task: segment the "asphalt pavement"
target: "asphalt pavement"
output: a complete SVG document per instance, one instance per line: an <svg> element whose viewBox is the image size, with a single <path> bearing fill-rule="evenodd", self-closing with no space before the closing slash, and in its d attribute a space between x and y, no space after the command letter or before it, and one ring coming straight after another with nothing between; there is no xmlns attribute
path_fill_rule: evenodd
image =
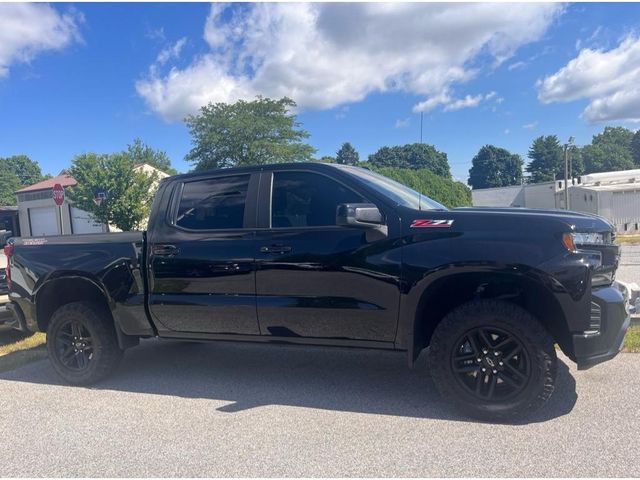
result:
<svg viewBox="0 0 640 480"><path fill-rule="evenodd" d="M219 343L203 344L149 340L127 352L118 374L92 388L62 386L46 360L0 375L0 476L489 476L637 476L640 471L640 374L640 354L627 354L587 371L577 372L569 360L561 362L557 388L546 408L526 423L517 425L486 424L464 419L438 398L422 358L416 369L408 370L405 355L389 352L276 345Z"/></svg>

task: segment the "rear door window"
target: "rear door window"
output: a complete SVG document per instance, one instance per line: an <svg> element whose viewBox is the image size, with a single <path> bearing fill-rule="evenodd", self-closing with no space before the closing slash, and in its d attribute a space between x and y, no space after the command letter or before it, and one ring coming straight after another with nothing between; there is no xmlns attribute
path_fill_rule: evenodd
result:
<svg viewBox="0 0 640 480"><path fill-rule="evenodd" d="M193 181L184 184L175 223L178 227L194 230L243 229L245 207L250 175L238 175Z"/></svg>

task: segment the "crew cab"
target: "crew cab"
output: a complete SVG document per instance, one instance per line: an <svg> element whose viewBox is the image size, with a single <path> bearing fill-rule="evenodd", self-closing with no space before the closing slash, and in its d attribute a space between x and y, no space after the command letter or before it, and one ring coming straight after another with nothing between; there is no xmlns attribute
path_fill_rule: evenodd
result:
<svg viewBox="0 0 640 480"><path fill-rule="evenodd" d="M470 415L494 419L522 418L544 404L553 392L557 366L555 343L582 370L614 357L620 350L629 320L622 294L612 286L619 256L612 225L600 217L572 212L517 209L447 208L405 186L364 168L316 163L292 163L195 172L162 180L151 208L148 231L13 239L5 250L9 258L10 304L15 329L46 332L48 353L55 371L70 384L91 384L115 370L125 351L144 338L281 343L394 350L405 353L410 367L425 348L432 378L440 393Z"/></svg>

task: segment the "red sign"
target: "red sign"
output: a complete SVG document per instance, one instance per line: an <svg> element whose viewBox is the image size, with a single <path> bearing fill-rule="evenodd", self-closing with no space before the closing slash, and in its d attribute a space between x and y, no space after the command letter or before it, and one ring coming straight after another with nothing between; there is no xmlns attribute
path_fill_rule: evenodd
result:
<svg viewBox="0 0 640 480"><path fill-rule="evenodd" d="M52 197L55 203L55 204L59 206L63 204L65 199L65 191L63 187L59 184L55 184L53 187L52 192Z"/></svg>

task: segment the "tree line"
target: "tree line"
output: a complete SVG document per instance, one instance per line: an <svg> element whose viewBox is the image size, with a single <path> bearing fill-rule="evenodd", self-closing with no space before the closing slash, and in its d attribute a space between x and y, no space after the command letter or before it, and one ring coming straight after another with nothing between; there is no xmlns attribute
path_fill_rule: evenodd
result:
<svg viewBox="0 0 640 480"><path fill-rule="evenodd" d="M524 162L520 155L514 154L505 149L491 145L484 145L473 158L468 183L474 188L486 188L518 185L525 182L536 183L564 179L565 171L565 148L569 167L569 178L592 173L626 170L640 168L640 130L635 132L623 127L614 127L606 126L602 132L593 136L591 143L580 147L569 143L563 145L556 135L541 136L533 140L527 155L530 161L524 170L531 175L525 179L523 170Z"/></svg>
<svg viewBox="0 0 640 480"><path fill-rule="evenodd" d="M350 142L345 142L334 156L315 157L316 149L306 142L310 135L298 121L294 112L296 105L290 98L272 99L259 96L252 101L241 100L234 103L210 103L184 120L191 137L191 149L184 158L197 170L283 162L317 161L361 166L382 173L450 207L471 205L471 192L467 185L452 178L447 155L433 145L420 143L382 147L363 160ZM126 149L114 153L102 154L91 152L75 156L66 171L78 181L77 185L68 189L69 198L80 208L90 212L96 220L126 230L139 228L148 214L157 179L133 169L137 164L146 163L170 174L176 173L167 154L136 139ZM600 171L625 169L640 165L640 134L621 127L606 127L602 133L594 136L591 144L582 147L570 146L573 175ZM468 184L475 188L515 185L524 182L522 157L499 147L485 144L473 159ZM535 138L528 154L530 161L526 168L532 182L552 180L564 175L564 149L556 135ZM15 190L45 178L36 162L22 155L0 159L0 201L2 205L15 204ZM95 202L96 191L103 191L108 195L105 202Z"/></svg>
<svg viewBox="0 0 640 480"><path fill-rule="evenodd" d="M259 97L250 101L241 100L231 104L211 103L201 108L198 113L187 117L185 122L191 136L192 146L185 158L197 170L284 162L321 161L364 166L397 180L449 206L469 205L471 200L470 189L462 183L452 180L446 153L439 151L432 145L422 144L383 147L362 162L358 153L350 143L344 143L334 157L313 158L317 150L304 141L310 136L302 127L293 111L297 105L289 98L274 99ZM139 228L148 215L157 179L134 169L137 164L146 163L170 174L176 173L166 153L146 145L138 138L124 150L106 154L90 152L75 156L66 172L77 180L77 185L67 189L68 197L80 208L91 213L97 221L126 230ZM15 204L14 192L23 186L37 182L45 178L36 162L24 155L10 159L2 159L0 171L0 201L5 205ZM94 202L97 192L104 192L108 196L104 202Z"/></svg>

